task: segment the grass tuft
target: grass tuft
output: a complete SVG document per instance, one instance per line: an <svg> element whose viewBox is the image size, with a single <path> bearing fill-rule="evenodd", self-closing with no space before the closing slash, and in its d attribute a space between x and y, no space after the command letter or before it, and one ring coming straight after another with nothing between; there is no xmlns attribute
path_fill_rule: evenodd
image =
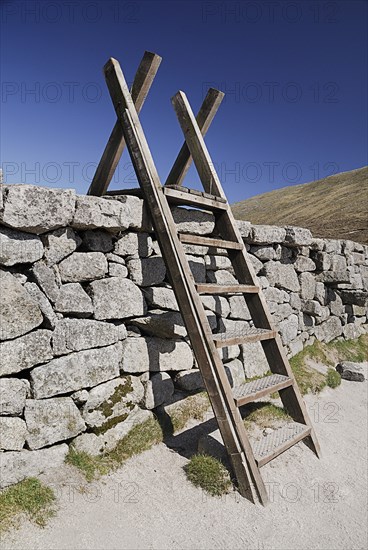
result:
<svg viewBox="0 0 368 550"><path fill-rule="evenodd" d="M49 518L55 515L55 511L53 506L55 499L55 495L52 489L44 485L37 478L27 478L21 482L7 489L0 493L0 534L12 527L16 527L18 523L20 514L25 514L28 519L41 527L45 526Z"/></svg>
<svg viewBox="0 0 368 550"><path fill-rule="evenodd" d="M338 387L341 383L341 376L335 369L329 368L327 372L326 378L326 382L329 387L334 388Z"/></svg>
<svg viewBox="0 0 368 550"><path fill-rule="evenodd" d="M263 428L269 428L274 427L275 421L285 420L286 421L291 419L287 412L284 408L277 406L271 403L263 402L254 402L247 405L246 410L246 416L244 420L245 427L250 427L254 423Z"/></svg>
<svg viewBox="0 0 368 550"><path fill-rule="evenodd" d="M229 473L223 464L218 460L210 456L203 454L197 454L192 457L189 462L184 468L188 479L192 483L197 487L200 487L209 494L213 496L220 496L229 492L232 486Z"/></svg>
<svg viewBox="0 0 368 550"><path fill-rule="evenodd" d="M355 340L338 340L325 344L317 341L312 345L307 347L302 351L290 359L290 363L299 387L303 395L307 393L318 393L327 385L333 388L337 387L341 381L336 375L339 374L333 369L328 369L327 374L323 374L307 364L312 360L333 368L338 361L365 361L368 355L368 335L363 335Z"/></svg>
<svg viewBox="0 0 368 550"><path fill-rule="evenodd" d="M85 452L78 451L71 446L68 454L66 458L66 462L78 468L84 475L86 480L90 482L120 467L126 460L135 455L144 452L163 440L163 435L161 427L157 420L153 419L149 419L141 424L134 426L130 432L110 451L98 456L93 456Z"/></svg>

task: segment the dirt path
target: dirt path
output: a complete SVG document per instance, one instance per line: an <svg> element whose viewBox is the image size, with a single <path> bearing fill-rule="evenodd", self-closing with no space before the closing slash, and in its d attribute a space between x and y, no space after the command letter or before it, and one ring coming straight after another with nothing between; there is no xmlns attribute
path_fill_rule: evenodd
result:
<svg viewBox="0 0 368 550"><path fill-rule="evenodd" d="M299 444L263 468L264 479L268 482L272 503L266 508L251 504L234 493L222 498L207 497L187 481L182 468L188 459L161 444L126 463L119 471L90 486L86 485L75 471L66 466L61 471L43 476L44 481L53 482L59 497L59 512L44 530L26 522L21 529L4 536L0 542L1 550L16 549L58 550L75 549L217 549L269 550L288 549L358 550L367 548L367 383L343 382L337 390L326 389L319 397L308 395L306 401L322 447L323 457L320 461L303 444Z"/></svg>

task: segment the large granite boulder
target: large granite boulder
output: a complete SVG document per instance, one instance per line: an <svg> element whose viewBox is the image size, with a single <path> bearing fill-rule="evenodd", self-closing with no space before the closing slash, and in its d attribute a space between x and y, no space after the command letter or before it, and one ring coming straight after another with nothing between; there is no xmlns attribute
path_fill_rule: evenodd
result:
<svg viewBox="0 0 368 550"><path fill-rule="evenodd" d="M15 229L23 230L27 232L39 234L62 227L69 225L73 217L75 208L75 191L70 189L54 189L23 184L12 185L6 186L5 195L4 208L2 212L0 210L0 219L4 225L10 226Z"/></svg>

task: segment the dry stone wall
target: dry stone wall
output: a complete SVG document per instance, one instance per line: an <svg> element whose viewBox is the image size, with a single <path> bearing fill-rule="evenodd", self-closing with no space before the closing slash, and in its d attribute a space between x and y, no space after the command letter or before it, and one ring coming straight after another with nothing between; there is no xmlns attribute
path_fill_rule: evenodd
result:
<svg viewBox="0 0 368 550"><path fill-rule="evenodd" d="M143 200L137 197L99 198L76 195L73 190L51 189L26 185L1 185L0 194L0 488L63 462L71 442L79 450L95 454L110 450L132 427L203 387L201 379ZM261 286L289 357L316 339L327 342L335 338L355 338L367 331L368 247L349 241L315 239L308 230L296 227L257 226L241 221L239 227ZM224 250L209 250L202 246L184 245L194 277L199 282L236 283L229 260ZM212 331L238 330L252 322L244 298L240 296L224 297L202 296ZM246 344L221 350L231 385L238 385L248 378L264 373L268 367L260 344ZM212 214L176 207L173 212L180 231L208 235L214 230Z"/></svg>

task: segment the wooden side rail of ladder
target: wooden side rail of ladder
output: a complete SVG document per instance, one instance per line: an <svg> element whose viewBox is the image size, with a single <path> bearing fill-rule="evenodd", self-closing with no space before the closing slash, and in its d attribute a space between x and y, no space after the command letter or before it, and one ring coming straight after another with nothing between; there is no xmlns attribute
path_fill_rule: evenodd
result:
<svg viewBox="0 0 368 550"><path fill-rule="evenodd" d="M204 142L203 137L221 101L221 93L213 91L205 106L195 118L184 94L180 91L172 100L185 137L185 142L171 171L166 185L162 186L131 96L119 63L111 58L104 68L106 81L122 131L144 198L149 209L156 236L171 280L173 288L210 401L242 495L254 501L257 496L263 505L268 502L267 491L260 472L262 466L302 439L319 456L319 446L305 406L265 301L237 226ZM252 448L239 409L243 405L275 392L279 392L283 405L295 422L273 432ZM272 374L232 389L218 350L229 345L260 341ZM222 295L243 293L255 326L240 331L212 334L200 294ZM212 283L195 283L183 246L189 243L227 250L239 284L220 285ZM171 210L171 205L187 205L213 212L215 219L215 230L212 236L202 236L178 233ZM181 184L192 158L204 187L204 193L183 188Z"/></svg>

